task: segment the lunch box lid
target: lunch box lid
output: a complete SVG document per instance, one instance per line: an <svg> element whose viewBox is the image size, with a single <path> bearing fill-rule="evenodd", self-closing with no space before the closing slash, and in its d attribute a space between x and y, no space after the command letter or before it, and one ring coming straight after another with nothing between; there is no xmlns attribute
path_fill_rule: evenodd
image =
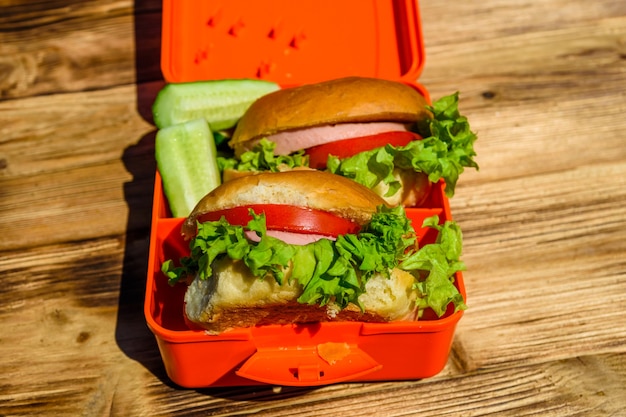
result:
<svg viewBox="0 0 626 417"><path fill-rule="evenodd" d="M216 79L248 78L270 80L283 85L308 83L346 76L363 76L414 82L420 76L424 63L424 53L417 0L297 0L246 1L242 0L188 1L163 0L162 50L161 65L163 76L167 82L183 82Z"/></svg>

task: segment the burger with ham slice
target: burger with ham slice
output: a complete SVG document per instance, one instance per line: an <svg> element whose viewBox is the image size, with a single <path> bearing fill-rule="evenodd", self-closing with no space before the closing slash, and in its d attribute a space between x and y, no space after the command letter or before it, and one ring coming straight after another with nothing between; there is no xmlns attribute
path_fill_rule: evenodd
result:
<svg viewBox="0 0 626 417"><path fill-rule="evenodd" d="M420 206L428 196L431 184L444 180L446 194L452 197L459 176L466 167L479 168L473 158L475 154L473 146L476 136L470 129L468 120L458 112L458 93L444 97L430 106L425 98L414 88L404 83L376 78L347 77L338 79L279 90L261 97L251 105L237 124L229 144L234 151L234 158L220 158L219 163L225 180L237 176L237 172L251 173L265 170L276 171L304 166L319 170L325 170L354 180L373 190L392 205Z"/></svg>
<svg viewBox="0 0 626 417"><path fill-rule="evenodd" d="M403 207L389 207L383 199L364 186L340 176L316 170L291 171L243 176L222 184L204 197L183 224L181 233L190 243L190 253L179 260L167 260L161 268L173 286L182 281L188 284L185 295L185 314L188 321L210 332L219 333L232 328L261 325L337 321L367 321L382 322L417 319L427 310L441 316L447 311L465 308L464 299L454 284L455 273L464 267L459 259L461 251L461 232L451 220L440 224L436 216L426 219L424 225L437 229L439 238L434 242L419 247L415 231Z"/></svg>

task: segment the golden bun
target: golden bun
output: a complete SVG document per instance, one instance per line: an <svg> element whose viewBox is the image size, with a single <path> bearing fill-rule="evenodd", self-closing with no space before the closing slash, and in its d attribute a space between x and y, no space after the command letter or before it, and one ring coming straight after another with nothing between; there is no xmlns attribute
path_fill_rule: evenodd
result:
<svg viewBox="0 0 626 417"><path fill-rule="evenodd" d="M229 144L238 156L250 147L250 142L279 132L309 127L342 123L369 122L388 122L413 123L433 116L426 108L426 99L413 88L400 82L375 78L359 77L347 77L323 82L278 90L261 97L252 104L238 123Z"/></svg>
<svg viewBox="0 0 626 417"><path fill-rule="evenodd" d="M226 257L213 263L213 276L207 280L196 278L190 285L185 295L185 314L188 320L212 333L219 333L233 328L260 325L339 321L383 322L402 320L412 320L416 305L417 292L413 287L414 277L407 272L399 269L393 269L389 278L377 273L367 281L365 292L358 298L365 311L352 304L341 310L332 304L325 306L302 304L296 301L302 292L302 287L293 280L288 279L290 271L286 271L286 277L281 285L271 276L267 276L262 279L257 278L240 262L235 262Z"/></svg>
<svg viewBox="0 0 626 417"><path fill-rule="evenodd" d="M283 204L320 210L332 213L362 225L368 222L378 206L386 204L384 199L369 189L350 179L326 172L314 170L294 170L282 172L267 172L235 178L218 186L199 201L189 216L183 221L182 234L188 240L197 233L196 219L205 213L241 206L255 204Z"/></svg>

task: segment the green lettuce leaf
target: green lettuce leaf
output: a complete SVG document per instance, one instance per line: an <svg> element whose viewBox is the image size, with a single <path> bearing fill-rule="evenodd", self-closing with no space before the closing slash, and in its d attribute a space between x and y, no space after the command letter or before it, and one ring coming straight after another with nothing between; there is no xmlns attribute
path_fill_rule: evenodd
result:
<svg viewBox="0 0 626 417"><path fill-rule="evenodd" d="M340 235L336 240L324 239L305 245L292 245L267 235L264 215L250 212L253 218L246 227L230 225L224 218L212 222L198 223L198 235L190 242L191 256L181 258L179 267L170 260L163 263L162 268L171 285L189 276L197 276L201 279L211 279L211 266L218 257L226 256L243 262L259 280L270 275L282 284L287 269L291 268L290 280L296 280L303 288L299 303L325 305L332 301L342 308L352 303L360 306L358 298L365 290L365 284L376 272L389 276L390 269L398 267L413 273L416 278L415 286L423 296L418 308L430 307L438 313L445 310L449 302L453 302L456 309L466 308L463 299L454 285L452 274L462 266L458 258L460 254L460 231L453 221L439 227L436 216L424 224L439 229L439 241L415 251L416 238L415 232L402 207L389 208L381 205L370 221L358 234ZM257 242L246 239L245 230L254 231L261 239ZM426 279L420 278L427 273Z"/></svg>
<svg viewBox="0 0 626 417"><path fill-rule="evenodd" d="M222 156L218 156L217 161L219 169L222 173L225 169L233 169L239 171L268 171L275 172L279 171L279 167L286 167L290 168L308 166L308 156L304 155L304 149L288 155L275 155L274 151L276 144L264 138L260 142L255 145L252 150L244 152L239 158Z"/></svg>
<svg viewBox="0 0 626 417"><path fill-rule="evenodd" d="M462 296L454 285L454 274L459 271L465 270L465 265L459 260L462 249L462 231L455 222L447 221L442 225L438 224L438 216L432 216L424 220L423 226L433 228L439 232L435 243L425 245L415 252L406 257L401 264L399 268L411 271L423 271L426 278L416 280L415 286L420 292L422 296L420 300L419 309L422 310L429 307L439 316L444 314L449 304L454 303L455 311L467 309Z"/></svg>
<svg viewBox="0 0 626 417"><path fill-rule="evenodd" d="M408 170L426 173L433 184L443 178L446 184L445 192L448 197L453 197L458 179L466 167L479 168L475 160L474 143L478 136L470 130L469 120L458 111L458 92L441 98L428 107L434 116L430 119L424 119L415 129L424 138L418 141L414 141L405 146L394 147L390 145L359 153L344 160L330 154L327 161L327 171L352 179L372 189L381 182L389 186L386 197L394 195L402 185L393 175L395 169ZM308 157L303 149L289 155L274 155L276 144L264 138L253 149L242 154L240 158L221 156L217 158L219 168L222 173L226 168L241 171L279 171L279 169L309 166Z"/></svg>
<svg viewBox="0 0 626 417"><path fill-rule="evenodd" d="M392 175L395 168L426 173L432 183L443 179L446 184L445 194L452 198L459 177L466 167L479 168L473 158L476 154L473 146L477 136L470 128L467 118L460 114L458 108L458 92L436 101L429 109L433 114L433 118L422 121L417 127L418 133L424 138L419 141L414 141L405 146L394 147L390 145L357 154L349 158L340 159L330 154L327 163L327 168L330 172L350 178L370 188L382 182L390 186L387 196L394 195L401 185Z"/></svg>

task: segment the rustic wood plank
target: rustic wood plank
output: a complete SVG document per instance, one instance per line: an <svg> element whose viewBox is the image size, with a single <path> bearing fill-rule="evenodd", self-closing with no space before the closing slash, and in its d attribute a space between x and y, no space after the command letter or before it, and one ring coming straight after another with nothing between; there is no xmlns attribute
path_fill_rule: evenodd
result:
<svg viewBox="0 0 626 417"><path fill-rule="evenodd" d="M420 2L428 58L421 79L435 98L459 89L462 109L478 133L479 172L465 172L452 202L454 218L464 227L466 283L470 308L459 324L449 363L442 373L428 380L336 385L318 388L255 387L188 390L176 387L167 379L154 338L146 326L142 309L148 248L148 232L154 170L150 105L162 83L158 67L161 1L93 1L10 2L0 17L0 259L3 286L0 307L0 415L199 415L348 416L456 415L549 416L621 415L626 407L626 207L626 143L624 139L626 104L626 3L620 0L590 2L501 0Z"/></svg>
<svg viewBox="0 0 626 417"><path fill-rule="evenodd" d="M626 197L624 185L614 180L626 176L626 164L613 165L585 166L571 171L545 175L532 182L533 177L495 182L473 188L472 198L461 201L457 216L465 231L465 260L468 270L465 275L470 308L459 326L456 337L459 359L467 370L542 360L556 360L599 352L623 352L626 347L626 312L625 241L626 217L623 206ZM520 199L519 192L501 192L501 188L519 191L524 185L531 185L532 198Z"/></svg>
<svg viewBox="0 0 626 417"><path fill-rule="evenodd" d="M613 87L626 84L626 42L626 18L623 14L617 17L575 27L513 35L504 40L498 38L475 42L431 47L431 54L436 54L437 60L426 67L422 80L435 97L460 90L462 111L470 116L473 129L480 135L476 145L481 172L475 176L471 171L461 181L490 181L503 177L521 177L533 173L568 169L584 164L591 164L607 161L623 161L626 148L622 132L622 116L626 110L623 89ZM478 54L480 65L473 65ZM586 136L591 140L580 140Z"/></svg>
<svg viewBox="0 0 626 417"><path fill-rule="evenodd" d="M343 384L317 388L286 388L258 387L182 390L170 384L165 376L155 342L142 320L140 301L144 279L136 274L142 271L147 242L143 239L130 242L124 239L100 239L78 244L57 245L9 253L0 262L0 270L9 285L6 293L13 302L0 308L0 320L5 324L0 351L11 355L11 361L0 362L0 385L11 387L10 395L0 394L1 409L8 415L29 415L34 403L46 403L46 413L71 416L78 409L88 415L226 415L230 413L281 416L312 416L331 411L337 416L364 415L485 415L490 414L523 416L527 415L572 416L589 414L611 415L619 412L626 385L626 357L624 352L570 356L556 360L512 361L481 369L470 370L455 366L452 360L439 376L421 381ZM508 339L524 337L519 330L503 337L491 347L501 353L509 352ZM559 340L543 351L559 350ZM13 268L14 264L29 265L20 269ZM14 350L13 346L26 346L30 348ZM485 334L474 334L472 339L478 339ZM543 337L549 333L535 332ZM499 333L496 325L492 333ZM18 279L28 275L29 280Z"/></svg>
<svg viewBox="0 0 626 417"><path fill-rule="evenodd" d="M624 331L623 320L619 318L621 297L624 281L611 277L598 277L594 282L573 280L568 276L563 276L559 279L552 276L552 270L560 271L564 262L554 264L549 259L542 263L538 261L539 270L558 285L550 292L573 302L563 305L561 311L547 316L540 313L546 301L546 287L540 285L534 287L524 295L523 291L528 281L527 271L514 261L514 252L509 249L503 249L501 254L497 254L495 270L499 272L492 276L488 272L494 270L494 266L484 262L474 266L471 271L482 279L471 286L471 278L466 279L473 293L470 303L472 307L460 325L454 347L454 358L461 364L460 369L450 365L444 373L431 381L424 382L430 384L442 378L451 378L456 386L460 383L459 374L472 379L485 373L480 368L497 369L496 374L504 369L540 364L547 360L556 361L600 351L609 352L613 350L623 353L623 342L611 345L609 340L626 340L620 333ZM84 328L95 329L99 332L111 333L110 325L104 326L95 322L109 323L105 315L114 315L116 276L123 246L121 240L101 241L34 250L30 253L21 251L14 254L15 258L5 264L9 271L2 271L8 282L19 283L16 294L20 294L20 302L9 307L9 313L21 307L30 313L24 317L1 316L8 323L13 323L6 333L16 338L3 339L11 345L19 340L33 341L28 345L37 346L33 337L39 337L42 356L52 354L73 362L77 356L59 352L55 354L54 347L68 349L60 337L58 323L70 322L75 324L62 327L66 338L73 333L78 346L85 339L95 339L99 338ZM518 399L504 401L522 409L503 409L501 404L494 400L493 407L510 415L523 415L545 407L555 407L552 415L566 415L567 410L584 410L584 403L577 408L557 406L562 399L547 405L534 396L526 398L525 394L528 387L517 380L503 380L504 375L498 377L500 384L515 384L514 388L498 385L492 389L499 391L503 390ZM226 405L212 399L206 404L207 399L192 392L174 390L173 394L167 386L155 385L155 390L166 388L168 401L159 404L166 409L183 407L189 412L215 411L213 407L229 409L234 406L241 407L241 403L231 401ZM153 341L144 329L138 335L144 335L137 340L137 333L128 337L127 346L134 346L134 351L142 361L151 358L150 367L158 375L163 378L162 370L158 372L159 362ZM382 395L378 384L366 384L354 390L356 397L374 395L378 408L394 413L393 402L403 403L402 397L388 399L389 395L384 388ZM129 309L138 314L134 318L125 315L124 324L133 323L130 328L139 329L142 323L140 313L141 285L136 285L131 297L127 294L124 298L130 302ZM88 382L95 382L93 374L119 378L119 384L123 385L117 358L111 360L110 369L92 370L92 377L82 377ZM67 300L67 293L73 294L78 304L64 303L62 309L58 308L59 302L51 299L43 303L39 302L43 294L62 295L62 300ZM34 289L29 297L22 287L24 283L17 279L18 274L9 266L26 264L30 260L32 265L19 271L19 276L29 275L28 288ZM279 415L289 415L293 412L289 407L273 407L256 410ZM301 405L312 413L320 407L320 398L325 398L325 393ZM43 388L38 394L52 401L56 395L74 395L71 390L48 392ZM88 393L89 402L99 398L98 406L111 406L111 398L105 401L99 396L103 394L95 391ZM256 390L246 389L232 389L227 391L246 404L245 395ZM106 270L90 267L95 264L110 264L109 276L93 276L94 272L101 274ZM521 319L518 311L509 308L511 294L515 305L529 310ZM333 406L341 416L343 399L341 395L333 401ZM140 367L133 367L137 372L132 378L152 378ZM587 296L582 311L576 301L578 292ZM614 302L616 309L599 314L604 304ZM487 255L480 252L481 247L488 247L480 244L475 247L475 256L478 260ZM143 281L142 268L134 267L137 279L136 284ZM138 253L128 253L126 259L134 259L138 264L142 258ZM390 390L408 395L406 391L394 385ZM449 399L448 388L442 388L441 395ZM601 305L595 305L590 297L597 297ZM117 393L116 401L129 401ZM576 272L580 272L580 265L570 266ZM622 381L623 375L616 375L613 380ZM525 373L526 369L514 372L518 376ZM514 391L517 387L525 388L522 393ZM37 325L37 330L32 329L28 322ZM146 240L138 246L143 246L145 255ZM25 400L32 401L33 397L25 395ZM101 256L90 260L95 252ZM42 377L37 374L31 379L36 380ZM356 399L350 398L347 404L352 404ZM62 402L58 404L61 412L64 406ZM16 363L28 363L29 368L33 363L17 361ZM429 401L426 407L432 407L433 402ZM172 396L180 398L172 403ZM265 389L265 395L274 395ZM152 410L157 414L164 410ZM208 389L209 396L215 391ZM420 410L426 405L418 404ZM115 357L116 352L108 352ZM147 408L152 409L152 401ZM440 410L432 410L434 415ZM377 389L375 394L368 392ZM487 192L484 198L490 198ZM509 253L508 257L500 256Z"/></svg>
<svg viewBox="0 0 626 417"><path fill-rule="evenodd" d="M498 371L477 373L460 378L437 378L421 381L371 384L352 384L327 387L311 390L289 390L277 394L267 389L207 391L208 397L197 396L194 401L186 404L184 416L199 413L214 415L227 415L231 412L264 416L317 416L321 413L343 416L359 415L368 416L391 416L414 415L432 416L453 415L474 416L481 415L526 416L539 414L543 416L572 416L585 414L610 415L621 411L615 402L624 394L624 386L620 384L625 375L623 354L586 358L580 358L539 366L532 366L521 369L512 376L510 371ZM215 396L238 400L226 404L216 400ZM605 377L611 382L601 385L607 389L599 390L598 385Z"/></svg>
<svg viewBox="0 0 626 417"><path fill-rule="evenodd" d="M39 96L16 101L10 100L0 102L0 113L2 120L0 146L0 178L5 179L29 176L54 171L67 170L112 160L124 160L124 154L137 143L152 142L156 128L152 125L151 106L158 91L163 85L162 81L135 86L131 85L89 92Z"/></svg>
<svg viewBox="0 0 626 417"><path fill-rule="evenodd" d="M150 108L154 96L162 84L158 82L138 89L131 86L88 92L42 96L15 101L0 102L0 112L5 120L0 141L0 195L0 233L3 237L0 244L0 249L6 249L97 237L109 234L122 234L128 228L149 228L149 212L151 205L154 173L156 168L153 149L155 128L141 116L139 109ZM36 119L30 118L30 114L38 114Z"/></svg>
<svg viewBox="0 0 626 417"><path fill-rule="evenodd" d="M464 93L462 103L471 115L472 126L480 133L477 145L481 170L464 174L452 203L455 218L463 225L466 239L465 254L468 271L465 275L471 307L460 324L455 344L463 367L470 369L538 359L533 353L543 352L548 361L598 351L624 351L624 320L624 245L623 234L626 218L623 206L626 168L624 164L626 148L621 125L626 105L622 90L610 86L626 84L624 39L626 35L623 13L596 21L597 13L590 11L595 21L587 24L581 15L577 26L559 25L558 29L508 34L504 39L496 37L478 41L442 43L430 48L430 54L437 54L438 61L426 69L423 80L431 90L442 92L452 84ZM476 61L478 55L482 65L463 64ZM615 7L605 7L605 11L616 12Z"/></svg>
<svg viewBox="0 0 626 417"><path fill-rule="evenodd" d="M75 1L46 1L31 1L15 2L4 7L0 20L0 53L3 75L0 79L0 98L15 98L54 93L98 89L124 84L157 80L161 79L160 66L161 1Z"/></svg>
<svg viewBox="0 0 626 417"><path fill-rule="evenodd" d="M506 46L508 37L521 34L550 32L552 29L584 26L586 22L596 22L608 18L624 15L626 5L620 0L602 0L583 5L579 2L563 0L539 1L509 0L490 0L488 4L479 0L469 0L461 3L433 2L423 0L419 2L427 57L427 68L446 58L440 54L442 45L453 46L466 43L478 43L485 40L495 40L495 43ZM479 63L483 56L476 52L474 62ZM470 68L455 68L462 71ZM473 46L467 52L472 54ZM485 72L490 67L484 67ZM473 69L478 70L474 64Z"/></svg>
<svg viewBox="0 0 626 417"><path fill-rule="evenodd" d="M139 237L130 235L71 244L55 245L1 253L0 272L4 278L3 298L10 301L0 305L0 322L4 325L0 343L0 353L5 360L0 361L0 386L6 387L0 393L0 410L3 415L106 415L120 380L140 386L148 374L154 376L147 369L155 369L156 375L162 374L162 363L153 337L145 326L141 305L145 284L145 264L148 242L145 234Z"/></svg>

